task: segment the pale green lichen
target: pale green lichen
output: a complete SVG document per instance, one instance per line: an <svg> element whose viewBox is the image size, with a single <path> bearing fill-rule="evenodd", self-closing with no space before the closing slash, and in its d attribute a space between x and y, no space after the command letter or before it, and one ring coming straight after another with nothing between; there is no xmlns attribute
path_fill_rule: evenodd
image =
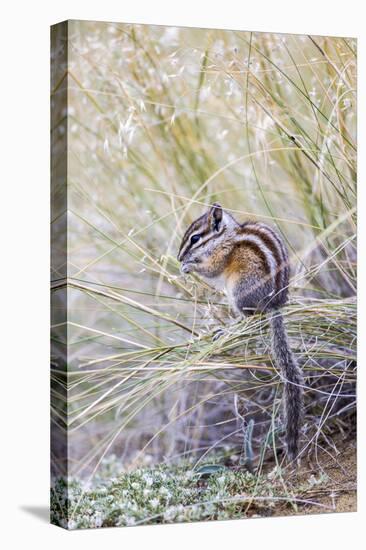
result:
<svg viewBox="0 0 366 550"><path fill-rule="evenodd" d="M52 522L70 529L103 527L108 526L125 526L164 523L201 521L206 520L243 518L249 516L270 516L277 504L282 506L291 503L293 498L288 491L284 499L283 486L278 475L265 475L257 476L245 470L233 470L222 468L204 479L191 463L185 462L175 466L162 465L151 468L142 468L129 472L123 472L116 475L116 465L105 464L99 475L87 487L81 480L71 479L67 488L65 479L58 479L52 490L51 501Z"/></svg>

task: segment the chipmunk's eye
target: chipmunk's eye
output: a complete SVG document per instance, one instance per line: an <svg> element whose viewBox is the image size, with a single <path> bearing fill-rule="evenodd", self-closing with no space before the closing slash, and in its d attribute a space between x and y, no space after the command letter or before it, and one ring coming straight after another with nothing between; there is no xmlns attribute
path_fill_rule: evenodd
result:
<svg viewBox="0 0 366 550"><path fill-rule="evenodd" d="M190 241L191 245L195 244L196 243L200 240L201 236L200 234L197 234L192 236Z"/></svg>

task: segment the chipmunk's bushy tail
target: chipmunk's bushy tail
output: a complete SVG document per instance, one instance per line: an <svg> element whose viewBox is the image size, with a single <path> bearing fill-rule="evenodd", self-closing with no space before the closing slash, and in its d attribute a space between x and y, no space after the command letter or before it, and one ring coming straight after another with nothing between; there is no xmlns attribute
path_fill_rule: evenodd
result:
<svg viewBox="0 0 366 550"><path fill-rule="evenodd" d="M303 376L289 345L287 334L283 319L282 313L278 310L274 310L270 315L270 319L272 332L272 350L276 364L281 371L284 381L284 409L287 452L289 459L292 460L297 457L299 449L299 440L303 414Z"/></svg>

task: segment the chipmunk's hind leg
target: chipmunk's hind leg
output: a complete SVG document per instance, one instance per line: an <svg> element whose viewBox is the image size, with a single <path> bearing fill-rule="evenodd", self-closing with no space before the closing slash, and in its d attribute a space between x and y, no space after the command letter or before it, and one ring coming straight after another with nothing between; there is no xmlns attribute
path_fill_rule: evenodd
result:
<svg viewBox="0 0 366 550"><path fill-rule="evenodd" d="M251 276L239 279L234 289L233 294L234 299L237 310L246 315L267 311L270 307L269 305L274 292L273 282L265 278L256 278Z"/></svg>

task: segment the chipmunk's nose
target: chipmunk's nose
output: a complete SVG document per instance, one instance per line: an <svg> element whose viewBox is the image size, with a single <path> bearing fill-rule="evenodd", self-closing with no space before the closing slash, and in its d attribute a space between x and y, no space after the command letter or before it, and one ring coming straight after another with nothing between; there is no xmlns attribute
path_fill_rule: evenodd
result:
<svg viewBox="0 0 366 550"><path fill-rule="evenodd" d="M189 264L182 264L180 269L181 271L181 273L185 274L190 273L191 270Z"/></svg>

